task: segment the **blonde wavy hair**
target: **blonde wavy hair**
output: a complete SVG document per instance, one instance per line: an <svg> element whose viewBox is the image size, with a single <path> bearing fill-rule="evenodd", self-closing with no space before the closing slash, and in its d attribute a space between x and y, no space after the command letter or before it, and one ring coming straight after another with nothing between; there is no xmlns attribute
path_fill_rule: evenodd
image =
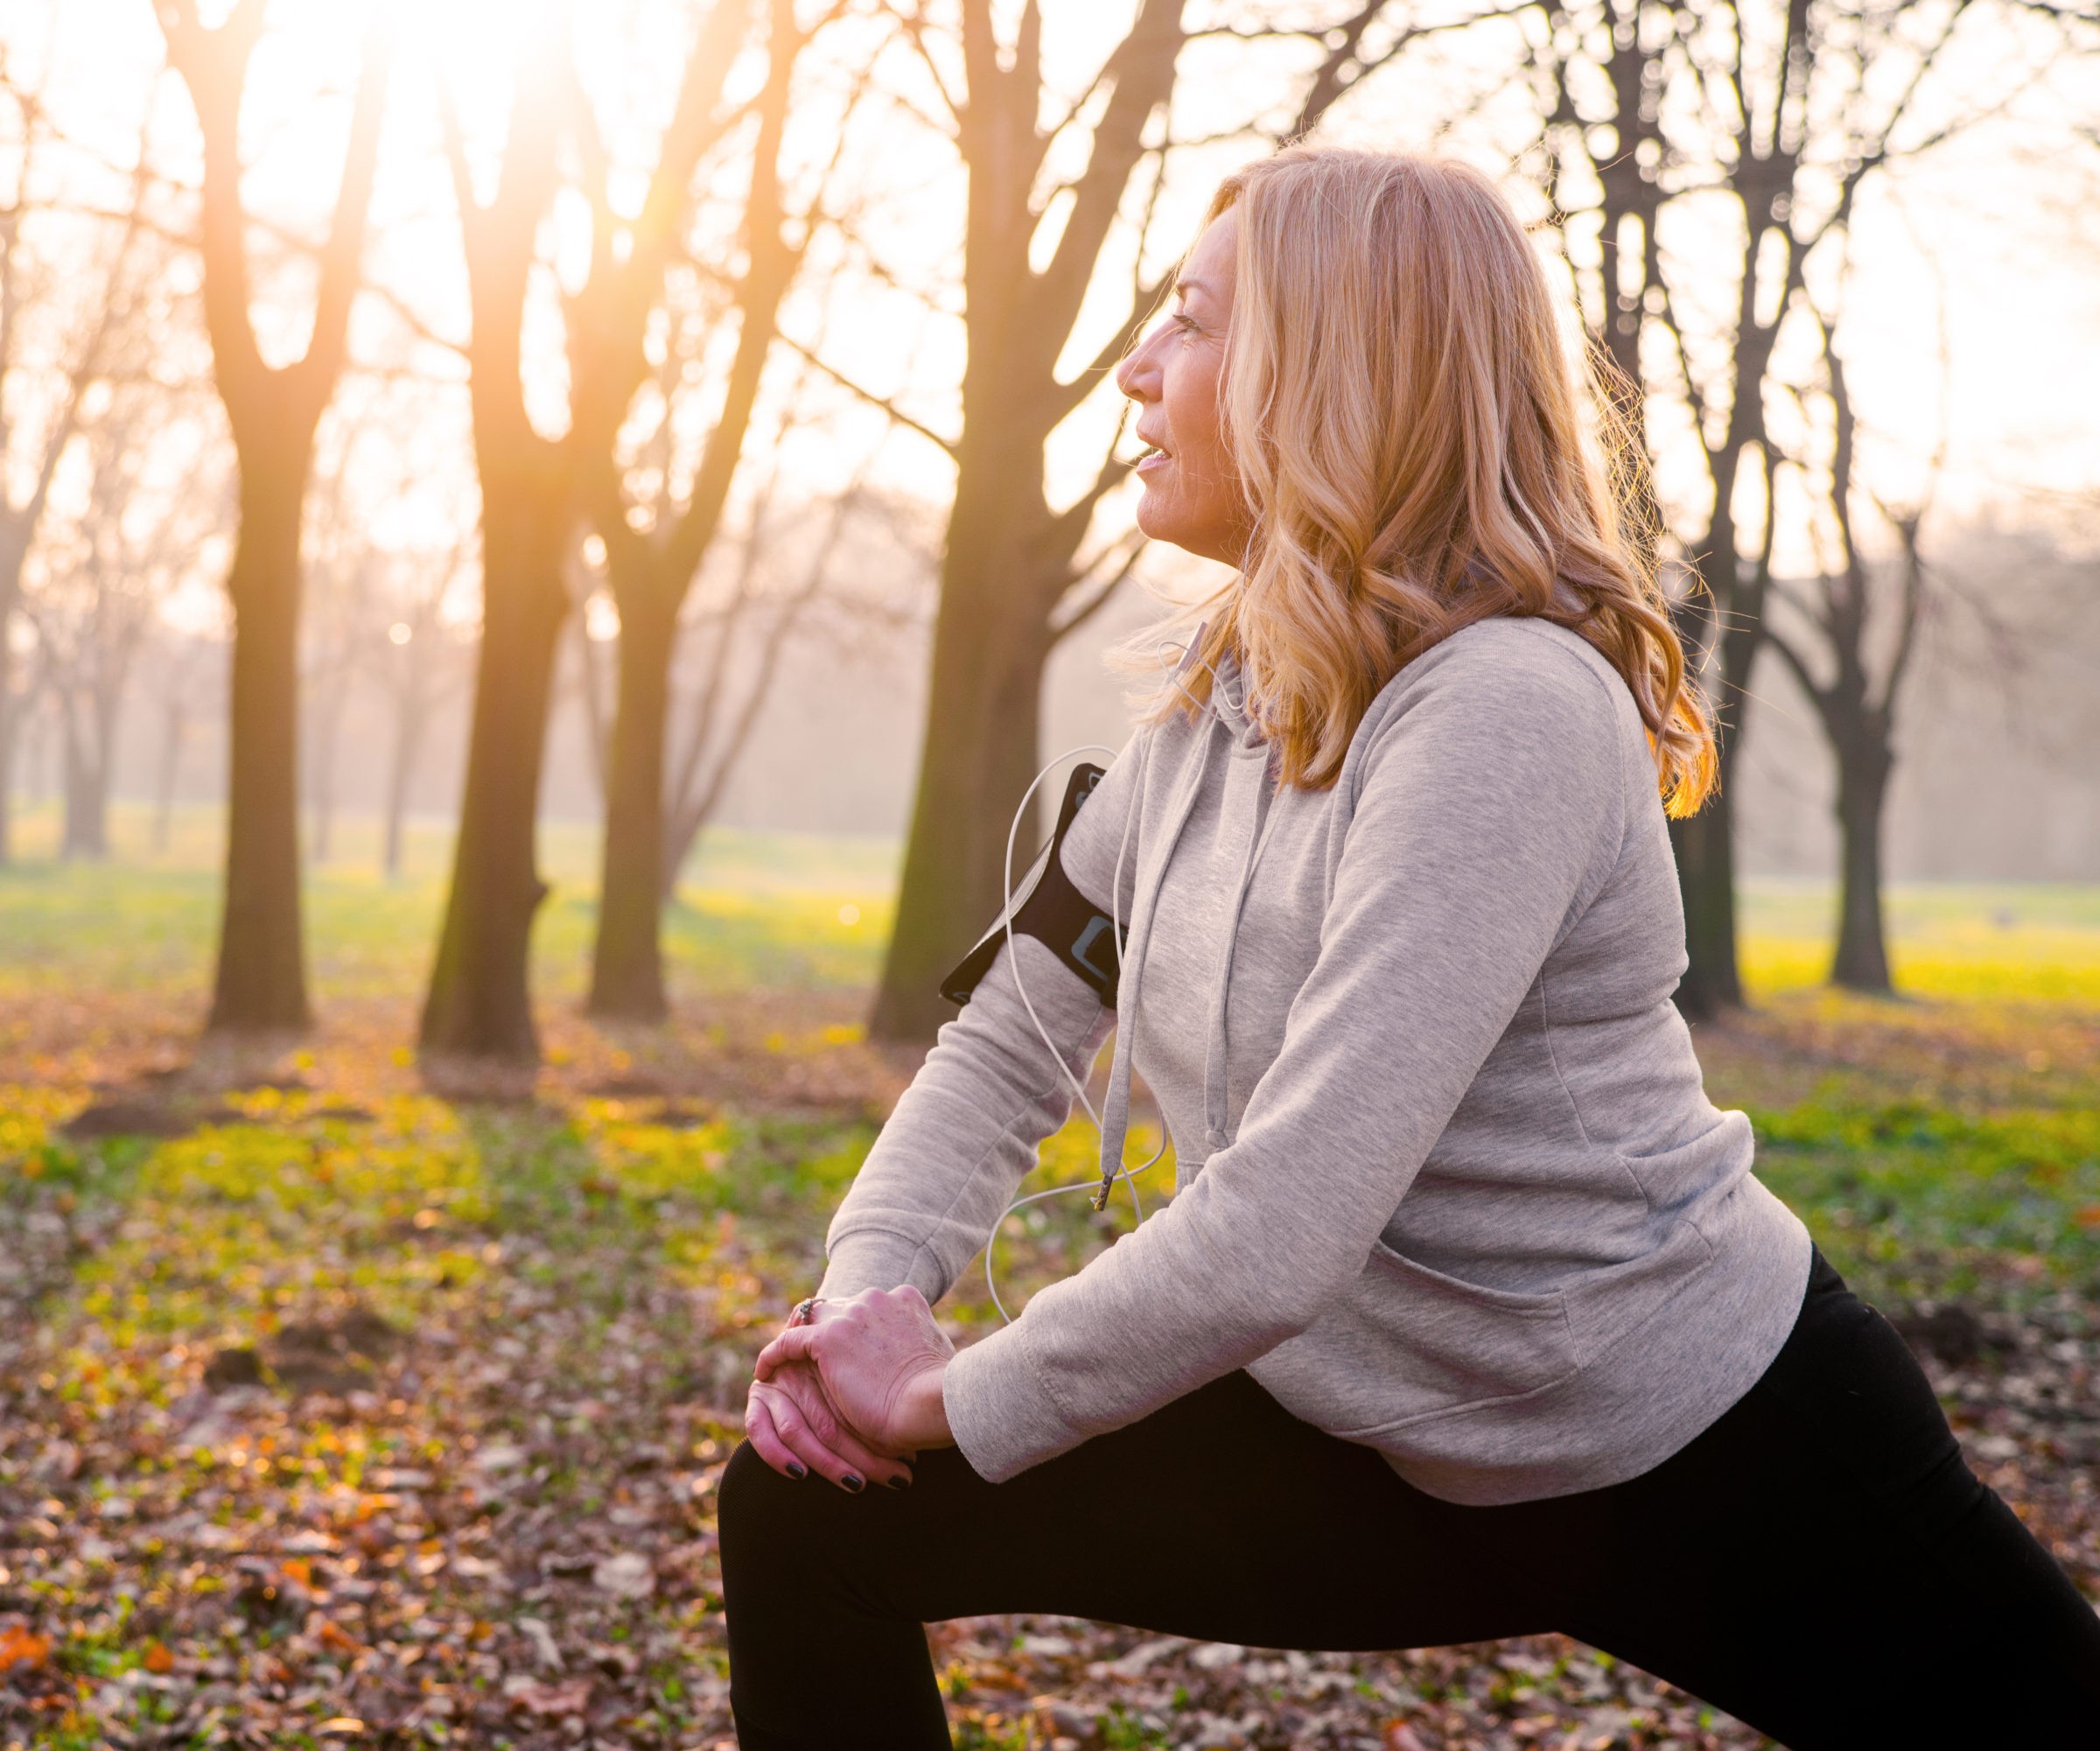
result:
<svg viewBox="0 0 2100 1751"><path fill-rule="evenodd" d="M1411 659L1473 622L1495 615L1535 616L1575 630L1621 674L1647 725L1668 812L1690 815L1713 788L1716 767L1710 714L1691 681L1654 568L1655 541L1606 362L1593 353L1580 373L1564 346L1544 270L1515 213L1488 178L1454 161L1297 146L1234 173L1218 190L1208 217L1238 213L1237 268L1221 391L1224 431L1253 520L1241 577L1211 602L1189 690L1203 698L1221 658L1236 657L1266 733L1280 746L1281 781L1312 789L1334 784L1356 727L1376 694ZM1168 687L1148 715L1194 709L1186 692Z"/></svg>

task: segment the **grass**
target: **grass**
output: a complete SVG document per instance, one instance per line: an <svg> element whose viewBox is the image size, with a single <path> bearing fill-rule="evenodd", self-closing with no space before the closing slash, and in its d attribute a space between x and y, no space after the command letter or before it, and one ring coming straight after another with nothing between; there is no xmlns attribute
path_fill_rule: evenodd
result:
<svg viewBox="0 0 2100 1751"><path fill-rule="evenodd" d="M153 985L172 1000L201 1003L218 926L217 811L180 811L168 851L153 852L144 812L119 808L113 825L117 857L108 864L63 864L45 854L51 823L33 809L19 823L22 860L0 873L0 1000L32 993L58 976L87 991ZM882 843L724 830L711 836L666 914L666 948L683 989L696 994L749 988L843 988L872 977L888 927L891 851ZM312 979L319 1000L398 998L418 991L427 975L443 911L449 836L419 826L402 879L388 881L373 858L332 861L312 868L305 888ZM543 830L542 862L553 891L535 930L535 983L556 1002L573 1001L583 991L596 911L590 837L572 824Z"/></svg>
<svg viewBox="0 0 2100 1751"><path fill-rule="evenodd" d="M1899 886L1889 895L1889 932L1901 998L1865 999L1824 986L1833 898L1827 884L1766 879L1745 883L1741 920L1753 1015L1698 1033L1715 1099L1749 1110L1760 1135L1760 1173L1807 1218L1833 1258L1884 1290L1922 1292L1928 1280L1965 1292L2017 1264L2031 1281L2100 1285L2100 887L2003 884ZM666 916L666 951L676 995L715 1047L739 1047L792 1068L857 1050L857 1012L878 965L891 908L896 847L878 840L724 830L708 837ZM18 825L26 856L0 876L0 1052L32 1013L88 1048L66 1062L92 1066L97 1041L179 1037L202 1005L214 929L217 811L178 809L167 850L153 851L145 812L120 807L114 823L117 862L70 866L38 855L55 836L55 816L32 809ZM395 1070L435 938L449 844L442 830L415 823L403 879L389 882L375 872L376 823L351 818L334 835L339 858L312 871L308 893L312 984L323 1015L363 1016L361 1050L390 1034ZM592 834L574 823L545 827L542 851L554 891L535 935L535 977L556 1061L578 1057L617 1076L634 1042L607 1043L577 1021L594 912ZM1089 1225L1075 1195L1009 1223L1020 1280L1068 1267L1088 1250ZM630 1175L662 1172L640 1131L577 1109L595 1148L612 1137ZM1074 1130L1046 1152L1046 1182L1088 1178L1090 1147ZM759 1019L722 1008L754 991L786 1005ZM662 1145L676 1161L715 1147L689 1131ZM775 1174L773 1197L796 1204L801 1181Z"/></svg>
<svg viewBox="0 0 2100 1751"><path fill-rule="evenodd" d="M1894 977L1900 989L1917 998L2069 1004L2100 1010L2100 886L2054 884L1934 883L1895 886L1888 894L1886 914ZM1746 939L1746 971L1754 991L1768 996L1819 984L1827 976L1835 924L1835 898L1830 883L1796 879L1760 879L1743 884L1742 921Z"/></svg>

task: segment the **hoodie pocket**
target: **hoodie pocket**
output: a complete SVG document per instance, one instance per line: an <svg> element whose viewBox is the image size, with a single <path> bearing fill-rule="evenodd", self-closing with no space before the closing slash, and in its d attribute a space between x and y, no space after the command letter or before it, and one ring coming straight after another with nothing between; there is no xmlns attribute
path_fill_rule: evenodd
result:
<svg viewBox="0 0 2100 1751"><path fill-rule="evenodd" d="M1310 1399L1323 1400L1313 1420L1337 1435L1356 1439L1393 1430L1412 1421L1536 1392L1577 1373L1580 1358L1563 1294L1516 1292L1466 1282L1427 1268L1380 1242L1375 1242L1364 1271L1340 1305L1314 1327L1271 1356L1297 1378L1287 1383L1298 1414L1307 1417Z"/></svg>

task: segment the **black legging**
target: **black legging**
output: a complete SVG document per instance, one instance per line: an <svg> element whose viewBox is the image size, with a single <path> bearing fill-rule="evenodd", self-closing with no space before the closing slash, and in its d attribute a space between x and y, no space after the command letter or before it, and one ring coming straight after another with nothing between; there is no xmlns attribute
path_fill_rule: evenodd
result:
<svg viewBox="0 0 2100 1751"><path fill-rule="evenodd" d="M1011 1611L1079 1616L1236 1644L1312 1649L1394 1649L1562 1630L1672 1682L1798 1751L2053 1751L2100 1747L2100 1621L2048 1553L1967 1467L1929 1386L1896 1334L1818 1257L1796 1330L1760 1382L1708 1431L1655 1471L1611 1488L1499 1508L1458 1507L1410 1487L1375 1453L1295 1420L1243 1373L1232 1375L999 1486L983 1482L953 1449L922 1455L912 1488L851 1496L818 1480L788 1481L741 1448L723 1479L719 1517L733 1704L743 1751L928 1750L950 1743L921 1622Z"/></svg>

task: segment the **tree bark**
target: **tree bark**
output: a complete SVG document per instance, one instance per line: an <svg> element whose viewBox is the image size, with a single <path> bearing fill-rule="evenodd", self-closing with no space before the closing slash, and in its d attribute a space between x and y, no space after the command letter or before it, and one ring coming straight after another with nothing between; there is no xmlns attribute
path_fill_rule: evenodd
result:
<svg viewBox="0 0 2100 1751"><path fill-rule="evenodd" d="M164 700L156 785L156 805L151 842L156 851L164 852L168 849L171 837L172 809L182 745L186 733L187 716L178 692L172 691Z"/></svg>
<svg viewBox="0 0 2100 1751"><path fill-rule="evenodd" d="M12 688L13 661L8 636L11 631L11 605L4 591L0 591L0 869L13 863L13 781L16 712Z"/></svg>
<svg viewBox="0 0 2100 1751"><path fill-rule="evenodd" d="M589 1013L654 1022L668 1015L661 946L659 872L663 861L665 739L669 697L669 673L676 641L676 603L683 592L637 592L623 613L618 647L618 693L607 774L607 800L600 899Z"/></svg>
<svg viewBox="0 0 2100 1751"><path fill-rule="evenodd" d="M1894 762L1886 743L1866 731L1852 744L1839 748L1837 808L1842 845L1839 928L1830 979L1835 984L1864 992L1886 996L1893 991L1884 931L1882 900L1881 830L1887 782Z"/></svg>
<svg viewBox="0 0 2100 1751"><path fill-rule="evenodd" d="M528 998L531 924L548 890L536 866L536 813L556 649L570 604L561 570L575 527L566 478L547 456L500 461L479 446L483 498L484 613L466 780L447 906L419 1034L424 1053L536 1063L540 1049Z"/></svg>
<svg viewBox="0 0 2100 1751"><path fill-rule="evenodd" d="M63 793L63 815L60 852L61 859L100 861L108 856L106 806L98 763L74 700L61 698Z"/></svg>
<svg viewBox="0 0 2100 1751"><path fill-rule="evenodd" d="M1732 779L1750 703L1747 676L1761 638L1764 560L1750 580L1744 578L1736 553L1737 529L1729 502L1742 449L1738 445L1709 460L1716 484L1716 508L1698 567L1711 602L1721 606L1719 632L1701 625L1698 603L1683 605L1676 618L1685 648L1688 675L1696 679L1701 655L1704 652L1715 739L1718 778L1714 792L1697 815L1670 823L1685 927L1686 970L1674 996L1676 1006L1688 1021L1709 1020L1745 1003L1737 923Z"/></svg>
<svg viewBox="0 0 2100 1751"><path fill-rule="evenodd" d="M562 46L550 34L538 40L514 84L507 144L493 201L477 201L462 129L448 90L441 89L441 116L466 260L472 330L467 350L476 464L481 491L482 620L467 760L448 898L418 1036L424 1057L475 1057L532 1065L539 1055L529 998L529 946L533 919L548 890L536 868L536 811L557 644L570 604L563 573L576 529L576 486L565 445L538 435L525 409L520 376L524 306L538 228L556 189Z"/></svg>
<svg viewBox="0 0 2100 1751"><path fill-rule="evenodd" d="M224 900L211 1031L302 1030L311 1024L304 963L298 811L298 671L301 514L317 424L332 396L346 355L347 319L358 287L389 64L384 36L368 36L342 176L320 260L312 328L304 355L281 368L264 363L253 327L238 123L253 51L264 29L265 0L238 0L220 25L204 26L193 0L166 0L158 8L171 60L188 88L202 135L204 169L200 222L204 308L216 386L228 417L239 467L239 525L228 586L235 620L230 682L228 817Z"/></svg>
<svg viewBox="0 0 2100 1751"><path fill-rule="evenodd" d="M1687 968L1674 996L1678 1011L1689 1020L1707 1020L1742 1003L1734 902L1732 798L1725 784L1698 815L1669 823L1684 917Z"/></svg>
<svg viewBox="0 0 2100 1751"><path fill-rule="evenodd" d="M229 678L230 717L226 862L220 947L209 1026L214 1030L304 1029L311 1021L304 970L298 810L298 633L300 601L299 520L310 462L311 438L243 458L240 485L240 526L228 587L234 620Z"/></svg>
<svg viewBox="0 0 2100 1751"><path fill-rule="evenodd" d="M338 743L348 686L347 677L339 675L331 678L319 700L311 754L312 801L311 856L316 865L330 862L335 813Z"/></svg>
<svg viewBox="0 0 2100 1751"><path fill-rule="evenodd" d="M407 690L397 708L393 746L390 753L386 795L382 869L388 881L398 880L401 872L404 820L416 759L422 738L425 711L420 669L413 669L403 683ZM419 653L410 652L406 660L418 665L423 660Z"/></svg>
<svg viewBox="0 0 2100 1751"><path fill-rule="evenodd" d="M1150 315L1159 289L1137 287L1124 326L1088 369L1060 381L1056 368L1138 164L1151 118L1172 95L1181 44L1183 0L1144 0L1102 72L1110 92L1054 250L1039 270L1029 257L1039 220L1031 198L1042 153L1040 20L1030 8L1010 46L998 42L990 4L967 0L961 22L969 94L957 116L969 183L963 276L967 337L961 437L949 446L958 471L945 549L921 763L893 930L868 1026L878 1039L924 1042L953 1012L938 995L938 981L1001 906L1001 872L1011 817L1037 770L1042 668L1062 628L1051 625L1055 606L1087 573L1076 557L1099 499L1125 471L1110 457L1091 490L1067 509L1053 513L1044 493L1044 445Z"/></svg>
<svg viewBox="0 0 2100 1751"><path fill-rule="evenodd" d="M1040 678L1053 643L1036 592L1020 585L1033 557L1014 528L1014 498L1031 478L965 447L942 568L925 733L900 891L902 897L869 1029L878 1039L928 1040L953 1011L937 990L942 977L1002 907L1004 852L1012 815L1039 767Z"/></svg>
<svg viewBox="0 0 2100 1751"><path fill-rule="evenodd" d="M747 264L735 289L738 339L718 414L700 456L683 508L647 535L630 527L612 449L618 423L601 419L592 457L594 523L607 549L609 582L620 613L619 693L605 778L607 806L601 866L600 909L588 1010L593 1016L654 1022L668 1015L660 936L661 888L666 830L664 770L671 668L682 603L718 529L777 329L778 309L807 246L789 242L783 222L780 158L796 60L807 39L797 27L793 0L772 0L767 11L768 76L760 95L743 221ZM588 351L601 374L586 381L592 403L603 410L624 409L644 375L643 319L661 294L672 215L685 211L696 149L721 74L708 37L696 46L674 126L658 169L649 203L660 223L628 261L626 286L608 277L603 325ZM734 23L739 17L725 8L718 18Z"/></svg>

